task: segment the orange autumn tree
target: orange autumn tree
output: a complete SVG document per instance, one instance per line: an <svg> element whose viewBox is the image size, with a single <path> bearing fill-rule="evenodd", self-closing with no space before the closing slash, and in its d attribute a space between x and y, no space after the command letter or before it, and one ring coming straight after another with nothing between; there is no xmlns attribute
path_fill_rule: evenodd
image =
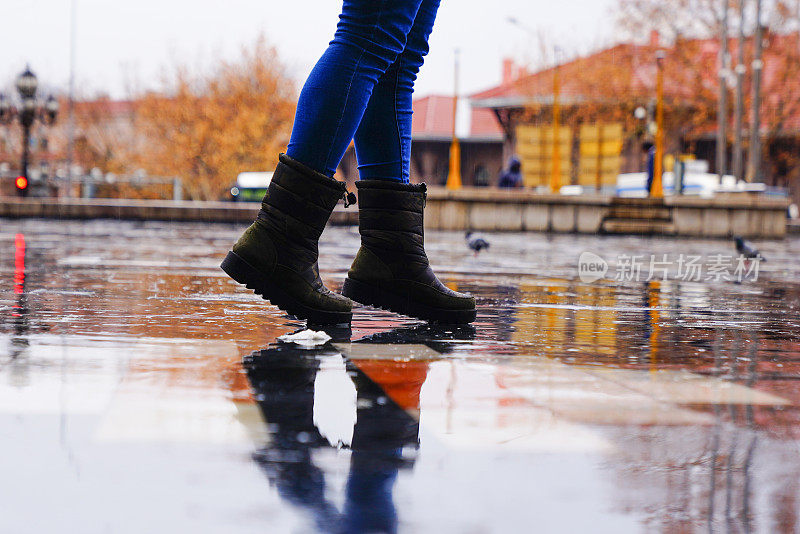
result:
<svg viewBox="0 0 800 534"><path fill-rule="evenodd" d="M178 68L167 81L168 90L158 93L148 93L138 101L135 123L138 135L143 145L134 164L154 175L182 177L185 194L191 199L212 200L221 198L240 172L273 170L277 163L277 155L288 143L296 102L296 88L274 50L261 38L251 47L243 49L241 60L234 62L224 62L209 75L193 75L185 67Z"/></svg>
<svg viewBox="0 0 800 534"><path fill-rule="evenodd" d="M709 40L718 43L721 26L721 2L717 0L618 0L618 28L634 40L644 41L652 31L657 31L670 46L677 69L668 76L687 82L695 108L702 114L694 117L693 125L700 130L711 131L716 128L716 108L719 89L717 49L707 52ZM778 185L789 185L788 175L800 176L800 160L795 142L800 132L800 66L800 9L797 0L763 0L762 25L764 25L762 95L760 114L762 131L762 160L765 164L766 178ZM752 104L752 63L754 56L755 0L745 0L745 29L744 63L747 69L744 79L744 129L750 128ZM729 5L729 47L732 67L737 61L737 39L739 31L738 0L730 0ZM728 99L730 117L733 112L733 94ZM730 91L735 89L732 75L729 82Z"/></svg>
<svg viewBox="0 0 800 534"><path fill-rule="evenodd" d="M653 108L655 104L657 71L657 54L662 47L654 45L623 44L591 58L584 58L577 61L572 80L575 92L582 95L584 104L580 108L580 116L585 121L603 121L618 122L625 125L625 131L641 135L644 124L634 117L634 110L638 107ZM696 40L677 39L668 47L662 62L664 82L665 131L669 132L667 143L670 150L678 149L679 141L694 130L705 127L715 116L716 92L713 77L710 81L704 73L715 70L716 56L715 50L704 47L704 42Z"/></svg>
<svg viewBox="0 0 800 534"><path fill-rule="evenodd" d="M717 128L719 89L719 62L721 1L715 0L617 0L618 32L625 42L595 53L563 62L560 68L562 125L574 126L599 122L621 122L627 135L625 153L636 157L638 140L646 138L645 122L634 119L635 108L654 106L657 67L656 53L664 50L666 148L669 152L694 151L698 140L713 138ZM776 185L791 185L794 176L800 177L800 153L797 149L800 136L800 16L797 0L764 1L763 24L763 69L760 116L761 120L763 179ZM552 120L553 68L520 79L521 93L531 97L522 116L523 121L545 124ZM744 153L747 160L752 107L752 62L754 57L755 1L745 0L745 63L747 71L744 77ZM738 0L732 1L729 16L729 49L736 63L738 27ZM729 146L734 142L732 129L734 78L729 74L728 126Z"/></svg>

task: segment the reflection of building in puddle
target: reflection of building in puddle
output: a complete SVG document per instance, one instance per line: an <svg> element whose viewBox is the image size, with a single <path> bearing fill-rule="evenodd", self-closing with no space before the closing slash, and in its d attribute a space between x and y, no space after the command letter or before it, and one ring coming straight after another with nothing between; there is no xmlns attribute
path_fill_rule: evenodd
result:
<svg viewBox="0 0 800 534"><path fill-rule="evenodd" d="M591 286L583 285L577 285L574 290L576 295L575 300L577 308L574 313L575 346L579 348L584 348L601 355L609 356L617 353L616 317L614 288L608 286L596 285Z"/></svg>
<svg viewBox="0 0 800 534"><path fill-rule="evenodd" d="M716 302L709 288L701 284L654 280L631 286L584 284L575 281L550 279L541 281L523 281L519 287L520 295L512 336L517 352L537 354L556 358L567 363L650 369L678 366L686 366L698 369L713 364L710 341L715 328L726 327L734 338L741 323L760 327L769 325L772 315L756 310L738 311L725 302ZM784 349L790 344L792 335L780 337L780 328L777 323L767 334L776 335Z"/></svg>
<svg viewBox="0 0 800 534"><path fill-rule="evenodd" d="M617 353L616 330L615 288L602 285L583 285L574 281L548 280L543 282L520 284L521 301L518 307L515 330L511 340L521 345L533 345L538 354L544 354L551 357L577 357L576 351L580 351L580 356L611 356Z"/></svg>
<svg viewBox="0 0 800 534"><path fill-rule="evenodd" d="M614 443L617 453L607 464L608 471L614 475L609 484L612 488L614 509L640 514L648 530L668 532L708 531L713 532L796 532L800 525L798 513L800 500L800 468L796 460L796 442L772 439L754 425L751 406L720 407L716 413L714 425L703 427L668 426L628 426L608 429L605 435Z"/></svg>
<svg viewBox="0 0 800 534"><path fill-rule="evenodd" d="M535 344L538 350L547 353L560 352L565 344L566 340L567 310L558 306L565 301L564 293L567 289L567 281L553 280L539 283L520 283L520 299L516 315L517 319L511 341L520 344Z"/></svg>
<svg viewBox="0 0 800 534"><path fill-rule="evenodd" d="M692 406L706 421L646 424L625 423L605 427L603 433L614 445L616 453L610 457L606 467L615 477L609 482L614 491L613 506L620 511L639 514L648 530L671 532L706 530L713 532L795 532L798 527L798 503L800 499L800 468L796 461L796 438L787 436L777 439L773 436L775 421L759 420L757 414L779 413L784 410L795 411L787 400L756 389L758 378L758 342L752 338L727 342L718 335L714 343L714 361L718 378L673 371L639 372L638 379L630 375L638 371L618 370L613 373L628 373L619 383L637 389L659 400Z"/></svg>
<svg viewBox="0 0 800 534"><path fill-rule="evenodd" d="M564 284L529 284L520 288L524 296L514 336L522 352L513 365L497 368L498 382L510 392L555 414L558 418L596 426L617 450L609 464L618 478L614 483L617 506L630 513L643 513L649 528L668 531L687 531L700 527L714 531L796 531L800 471L794 458L797 433L785 430L797 416L791 405L799 400L795 388L777 386L781 376L794 376L792 358L787 358L788 340L781 322L764 335L777 337L779 349L766 349L771 361L764 362L756 340L730 329L732 324L770 325L771 316L761 311L736 312L724 296L714 297L707 286L650 280L637 290ZM552 357L568 366L541 357Z"/></svg>

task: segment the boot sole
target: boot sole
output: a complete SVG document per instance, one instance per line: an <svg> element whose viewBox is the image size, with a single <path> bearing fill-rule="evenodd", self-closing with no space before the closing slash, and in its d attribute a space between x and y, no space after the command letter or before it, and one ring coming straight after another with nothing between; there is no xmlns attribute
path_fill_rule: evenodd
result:
<svg viewBox="0 0 800 534"><path fill-rule="evenodd" d="M262 273L231 250L222 262L221 269L235 281L243 285L288 314L306 320L310 323L321 324L337 324L350 323L352 318L352 312L336 312L317 309L305 305L289 295Z"/></svg>
<svg viewBox="0 0 800 534"><path fill-rule="evenodd" d="M476 310L455 310L432 307L412 301L407 297L397 295L382 289L374 285L354 280L348 277L344 282L342 289L343 295L358 303L435 323L446 324L466 324L474 322L476 318Z"/></svg>

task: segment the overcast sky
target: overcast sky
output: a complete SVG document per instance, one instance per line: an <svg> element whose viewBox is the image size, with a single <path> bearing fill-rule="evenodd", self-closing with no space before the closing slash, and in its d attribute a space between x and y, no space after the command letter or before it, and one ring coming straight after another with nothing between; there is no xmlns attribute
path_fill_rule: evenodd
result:
<svg viewBox="0 0 800 534"><path fill-rule="evenodd" d="M215 58L235 59L242 45L252 43L261 32L275 46L294 77L302 81L333 35L341 0L134 0L74 0L77 4L76 75L79 96L104 92L123 98L131 88L158 88L161 70L176 63L204 66L212 64ZM613 39L613 17L609 10L616 0L443 0L431 42L431 51L417 84L417 95L452 92L453 50L461 49L461 92L467 94L495 85L499 81L502 57L508 56L527 62L541 61L539 35L571 52L589 50ZM3 0L4 23L0 36L0 87L6 87L28 62L44 84L66 88L69 70L70 0ZM511 15L528 27L528 32L507 22Z"/></svg>

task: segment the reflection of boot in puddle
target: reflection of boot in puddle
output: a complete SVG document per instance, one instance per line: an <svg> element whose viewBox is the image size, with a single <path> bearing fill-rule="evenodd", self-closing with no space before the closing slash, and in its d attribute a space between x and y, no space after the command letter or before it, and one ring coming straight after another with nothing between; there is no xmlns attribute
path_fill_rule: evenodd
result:
<svg viewBox="0 0 800 534"><path fill-rule="evenodd" d="M357 390L357 420L353 434L350 470L346 488L344 519L346 532L397 532L397 515L392 496L392 492L399 468L413 466L419 444L419 393L427 374L427 364L420 362L360 361L348 363L348 370Z"/></svg>
<svg viewBox="0 0 800 534"><path fill-rule="evenodd" d="M369 335L361 338L357 342L364 343L387 344L424 344L441 353L448 353L460 341L469 341L475 338L476 330L474 326L469 324L458 325L419 324L414 326L393 329Z"/></svg>
<svg viewBox="0 0 800 534"><path fill-rule="evenodd" d="M267 423L271 439L268 445L254 455L256 461L276 487L282 498L310 512L318 529L325 531L366 532L396 532L397 516L391 493L400 467L412 467L419 444L419 393L427 374L427 364L423 362L366 361L346 362L346 369L356 389L356 421L353 431L350 465L343 514L325 498L325 473L312 462L315 448L331 446L314 423L314 386L320 359L339 354L328 345L314 349L303 349L291 344L279 344L258 352L245 359L244 365L256 400Z"/></svg>
<svg viewBox="0 0 800 534"><path fill-rule="evenodd" d="M290 346L279 346L258 352L245 359L244 365L256 400L267 424L271 439L268 445L254 454L254 459L277 489L282 498L309 511L320 530L328 531L339 522L339 512L325 497L325 481L323 472L312 462L311 453L313 449L328 444L315 427L313 421L314 383L318 366L317 357L330 350L299 350Z"/></svg>

